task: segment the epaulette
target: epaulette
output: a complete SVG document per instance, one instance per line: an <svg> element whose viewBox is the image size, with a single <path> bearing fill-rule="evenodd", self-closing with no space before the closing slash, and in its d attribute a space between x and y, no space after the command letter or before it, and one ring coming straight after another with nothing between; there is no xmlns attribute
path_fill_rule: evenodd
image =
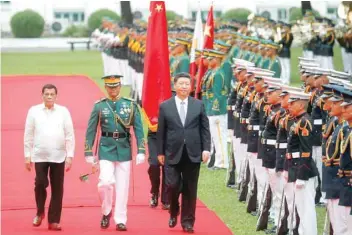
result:
<svg viewBox="0 0 352 235"><path fill-rule="evenodd" d="M274 122L277 127L278 125L278 123L280 119L281 115L281 110L278 110L275 114L274 118Z"/></svg>
<svg viewBox="0 0 352 235"><path fill-rule="evenodd" d="M96 104L103 101L107 99L105 96L104 98L100 98L102 99L96 101L95 104Z"/></svg>
<svg viewBox="0 0 352 235"><path fill-rule="evenodd" d="M255 95L256 97L257 92L255 90L250 93L249 101L252 103L254 99Z"/></svg>
<svg viewBox="0 0 352 235"><path fill-rule="evenodd" d="M264 110L266 116L268 116L271 111L271 105L265 105L263 110Z"/></svg>
<svg viewBox="0 0 352 235"><path fill-rule="evenodd" d="M308 136L310 131L312 130L312 125L310 121L304 117L302 117L298 122L296 128L296 135L300 129L301 130L302 136Z"/></svg>
<svg viewBox="0 0 352 235"><path fill-rule="evenodd" d="M328 128L324 130L326 131L323 133L323 137L326 138L330 135L335 128L335 122L337 118L335 117L331 117L335 120L332 120L329 124Z"/></svg>
<svg viewBox="0 0 352 235"><path fill-rule="evenodd" d="M314 90L311 94L309 101L311 103L313 103L313 101L316 95L316 91L318 90Z"/></svg>
<svg viewBox="0 0 352 235"><path fill-rule="evenodd" d="M248 84L244 89L242 93L242 97L245 97L248 91Z"/></svg>

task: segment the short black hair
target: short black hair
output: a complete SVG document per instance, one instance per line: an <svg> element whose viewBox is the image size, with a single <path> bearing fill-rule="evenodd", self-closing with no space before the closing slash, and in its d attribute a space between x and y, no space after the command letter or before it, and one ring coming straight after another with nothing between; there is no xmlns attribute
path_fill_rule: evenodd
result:
<svg viewBox="0 0 352 235"><path fill-rule="evenodd" d="M183 77L181 78L188 78L191 82L191 77L189 73L183 72L181 72L179 73L174 76L174 83L178 83L176 82L180 79L179 78Z"/></svg>
<svg viewBox="0 0 352 235"><path fill-rule="evenodd" d="M44 94L45 89L54 89L55 90L55 94L57 94L58 93L57 88L55 85L51 84L47 84L43 86L42 89L42 94Z"/></svg>

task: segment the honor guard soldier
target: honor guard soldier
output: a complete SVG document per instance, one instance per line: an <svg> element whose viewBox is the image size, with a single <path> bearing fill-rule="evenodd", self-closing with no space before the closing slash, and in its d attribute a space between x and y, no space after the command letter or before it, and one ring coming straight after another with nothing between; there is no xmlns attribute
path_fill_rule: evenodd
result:
<svg viewBox="0 0 352 235"><path fill-rule="evenodd" d="M253 86L254 90L249 97L250 107L248 122L247 131L247 152L248 162L250 174L250 179L248 187L247 200L247 212L250 213L255 214L256 210L257 200L257 182L260 177L260 171L257 172L255 168L257 159L257 153L259 125L259 103L264 96L264 90L267 89L263 87L264 83L263 76L271 76L274 74L266 71L263 71L258 68L253 69L254 77L252 78Z"/></svg>
<svg viewBox="0 0 352 235"><path fill-rule="evenodd" d="M312 157L317 167L319 174L318 180L316 183L317 187L316 204L321 203L319 204L325 203L324 199L325 195L321 191L322 167L322 133L326 118L327 114L323 109L322 105L320 101L320 97L323 92L323 85L329 83L328 75L330 74L330 70L326 70L321 68L314 68L314 89L312 92L310 102L311 112L311 116L313 127L312 134L313 132L312 139Z"/></svg>
<svg viewBox="0 0 352 235"><path fill-rule="evenodd" d="M207 115L209 119L210 130L212 138L213 143L215 148L215 159L214 168L220 168L227 169L229 166L228 160L227 141L227 96L229 87L227 87L226 81L225 74L221 66L222 61L226 55L222 52L214 50L208 50L209 67L212 71L206 78L204 82L206 86L208 101L208 110L206 110Z"/></svg>
<svg viewBox="0 0 352 235"><path fill-rule="evenodd" d="M231 65L232 61L232 56L231 58L227 56L231 47L231 45L229 44L227 44L221 41L216 41L214 44L214 48L218 51L219 51L223 52L226 56L223 59L221 64L221 68L224 72L226 85L229 89L228 88L229 94L226 95L229 95L231 90L231 88L230 90L231 84L231 83L233 80L233 74Z"/></svg>
<svg viewBox="0 0 352 235"><path fill-rule="evenodd" d="M234 114L235 119L234 132L235 139L234 143L235 159L236 166L237 182L240 185L242 178L241 172L242 168L242 164L245 157L246 151L245 145L241 143L241 118L240 116L242 108L243 101L247 93L248 88L247 77L245 76L247 73L247 68L254 65L253 63L249 64L247 62L243 62L243 60L235 60L235 75L237 79L241 84L241 86L237 94L235 107Z"/></svg>
<svg viewBox="0 0 352 235"><path fill-rule="evenodd" d="M352 155L351 146L352 130L351 126L352 120L352 86L349 84L347 89L343 92L344 101L341 105L343 108L343 119L347 121L348 128L344 128L341 134L340 153L340 160L339 169L338 173L340 178L340 183L342 184L342 188L340 192L339 206L342 207L341 216L342 220L340 220L342 228L340 231L344 231L340 234L352 234L352 216L351 212L352 202Z"/></svg>
<svg viewBox="0 0 352 235"><path fill-rule="evenodd" d="M266 59L263 60L262 68L267 69L276 73L274 75L273 77L278 78L280 78L281 74L281 67L277 54L279 49L279 45L273 42L267 42L267 44L265 45L267 49L266 54Z"/></svg>
<svg viewBox="0 0 352 235"><path fill-rule="evenodd" d="M309 115L306 112L309 99L309 95L301 92L291 92L289 102L289 112L294 118L294 123L291 127L288 134L288 145L286 157L288 159L292 159L292 163L288 169L288 182L295 182L295 203L300 220L300 224L298 230L298 234L317 234L317 226L315 206L314 199L315 201L315 178L318 174L317 168L312 158L312 122Z"/></svg>
<svg viewBox="0 0 352 235"><path fill-rule="evenodd" d="M290 84L291 70L291 64L290 60L291 56L291 52L290 50L292 43L293 39L293 35L291 32L291 26L292 25L281 22L282 29L281 32L281 40L277 43L280 45L279 54L278 54L282 70L281 75L281 79L283 79L283 83L286 84Z"/></svg>
<svg viewBox="0 0 352 235"><path fill-rule="evenodd" d="M249 161L247 152L248 144L247 140L248 134L248 127L250 112L251 104L253 100L256 93L254 87L253 80L255 68L251 69L247 69L246 77L247 85L247 90L243 100L240 115L240 126L241 146L243 146L244 155L244 159L242 160L241 169L240 171L242 176L240 176L242 179L240 189L238 196L240 201L246 201L251 172L251 166L249 166L250 162Z"/></svg>
<svg viewBox="0 0 352 235"><path fill-rule="evenodd" d="M274 226L271 231L276 231L279 213L282 188L282 182L280 182L281 179L279 173L276 173L275 169L276 163L276 138L278 129L275 120L281 109L280 95L282 91L281 85L278 83L274 83L270 81L266 80L269 86L266 91L267 95L267 101L270 105L266 113L267 118L263 132L261 137L261 141L263 146L263 156L262 161L267 173L268 182L272 192L272 204L270 212L270 217L274 219Z"/></svg>
<svg viewBox="0 0 352 235"><path fill-rule="evenodd" d="M325 23L322 30L319 31L320 43L319 51L320 57L320 66L323 68L328 69L332 69L334 68L333 59L333 49L335 41L334 25L330 19L324 18Z"/></svg>
<svg viewBox="0 0 352 235"><path fill-rule="evenodd" d="M165 173L165 168L159 162L157 158L157 147L156 130L148 130L148 144L149 156L148 160L149 164L148 173L151 184L151 189L150 191L151 195L150 204L149 204L152 209L158 206L159 198L161 198L162 208L164 210L168 210L170 207L167 192Z"/></svg>
<svg viewBox="0 0 352 235"><path fill-rule="evenodd" d="M236 100L239 93L242 87L246 85L247 84L243 81L244 77L240 75L240 79L237 79L234 85L231 90L230 95L228 99L228 103L227 107L228 111L228 120L229 138L232 144L232 148L233 156L231 156L232 166L232 167L229 173L229 176L227 184L228 187L234 187L235 185L235 170L236 166L235 159L235 152L237 149L236 141L235 122L236 122L238 117L235 117L235 110ZM235 59L233 65L231 66L233 70L233 76L235 80L236 78L236 68L240 65L250 63L243 60L237 59ZM254 64L251 63L249 64L253 66Z"/></svg>
<svg viewBox="0 0 352 235"><path fill-rule="evenodd" d="M145 161L145 143L141 116L138 105L134 101L120 96L121 82L121 75L104 76L105 88L108 94L108 98L104 98L96 102L91 113L88 123L85 140L85 153L86 161L92 165L92 171L96 172L99 164L100 170L98 188L102 210L101 228L105 229L109 227L113 203L113 190L115 185L116 197L114 215L114 220L116 224L116 230L121 231L127 230L126 224L127 220L127 207L130 176L130 171L132 156L130 129L133 128L137 142L137 153L136 163L139 164ZM102 134L96 145L100 149L93 151L93 147L95 140L97 134ZM95 154L98 154L98 164ZM100 129L102 133L96 133Z"/></svg>
<svg viewBox="0 0 352 235"><path fill-rule="evenodd" d="M333 86L334 95L328 100L331 101L331 109L329 115L336 118L338 123L329 137L326 143L325 157L323 161L325 167L324 168L323 176L324 176L322 183L324 187L326 194L327 205L327 209L333 230L335 234L343 234L343 230L341 231L343 228L343 224L340 224L344 218L340 216L343 214L343 208L338 206L341 187L338 176L338 173L340 158L341 131L349 126L343 121L342 113L343 109L340 105L343 101L341 94L345 88L342 86Z"/></svg>
<svg viewBox="0 0 352 235"><path fill-rule="evenodd" d="M190 42L188 39L182 38L177 38L176 41L177 46L174 47L174 59L170 67L171 79L171 86L173 94L175 94L175 92L173 82L173 77L177 74L183 72L184 72L188 73L189 71L190 64L189 51Z"/></svg>
<svg viewBox="0 0 352 235"><path fill-rule="evenodd" d="M301 89L287 86L284 86L280 95L281 99L281 107L280 112L277 112L275 119L275 124L277 128L276 145L276 164L275 168L276 172L280 172L281 181L283 182L283 189L281 197L281 202L279 214L278 219L278 223L277 234L287 234L288 231L293 231L295 227L296 222L294 220L293 215L294 215L292 207L294 195L294 183L287 183L288 175L288 161L286 160L287 144L288 131L293 123L294 122L293 118L289 113L288 109L289 105L288 101L290 97L290 93L293 91L301 91ZM297 230L292 233L297 235Z"/></svg>

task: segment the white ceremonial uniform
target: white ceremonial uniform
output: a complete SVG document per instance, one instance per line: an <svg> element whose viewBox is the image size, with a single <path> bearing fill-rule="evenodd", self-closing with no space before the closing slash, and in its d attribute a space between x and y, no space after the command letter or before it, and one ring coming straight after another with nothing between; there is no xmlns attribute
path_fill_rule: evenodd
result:
<svg viewBox="0 0 352 235"><path fill-rule="evenodd" d="M315 205L315 184L316 176L306 181L304 181L304 185L299 188L298 186L299 180L296 180L295 185L295 202L298 214L300 218L300 222L298 230L299 234L317 235L317 223Z"/></svg>
<svg viewBox="0 0 352 235"><path fill-rule="evenodd" d="M116 224L122 223L126 225L127 219L127 206L129 190L130 173L131 161L119 162L114 162L106 160L100 160L99 162L100 170L98 188L98 190L102 204L102 212L104 215L108 215L112 209L113 201L113 188L115 184L115 199L114 220Z"/></svg>
<svg viewBox="0 0 352 235"><path fill-rule="evenodd" d="M212 141L214 145L216 153L215 154L215 160L214 167L223 168L227 169L229 166L228 156L227 141L227 113L222 115L208 116L209 122L210 130Z"/></svg>

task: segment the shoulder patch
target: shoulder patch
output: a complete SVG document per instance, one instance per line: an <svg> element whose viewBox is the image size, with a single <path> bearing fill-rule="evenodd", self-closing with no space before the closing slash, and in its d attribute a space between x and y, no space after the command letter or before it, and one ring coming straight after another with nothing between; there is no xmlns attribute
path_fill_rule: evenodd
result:
<svg viewBox="0 0 352 235"><path fill-rule="evenodd" d="M104 98L100 98L102 99L96 101L95 104L96 104L103 101L107 99L105 96Z"/></svg>
<svg viewBox="0 0 352 235"><path fill-rule="evenodd" d="M120 98L123 99L133 102L135 102L132 98L122 97Z"/></svg>

